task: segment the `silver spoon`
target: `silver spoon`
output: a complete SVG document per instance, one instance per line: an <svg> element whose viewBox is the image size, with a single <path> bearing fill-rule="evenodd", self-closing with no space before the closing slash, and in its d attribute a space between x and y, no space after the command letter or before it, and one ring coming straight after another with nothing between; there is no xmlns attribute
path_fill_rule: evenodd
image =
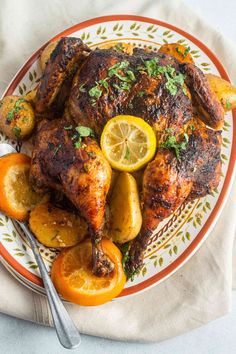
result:
<svg viewBox="0 0 236 354"><path fill-rule="evenodd" d="M69 349L73 349L79 346L81 342L81 338L79 333L63 304L54 286L48 273L39 251L34 235L30 231L26 222L19 222L17 219L16 221L22 229L27 237L32 249L34 256L39 268L44 285L51 311L54 324L57 334L59 340L63 347ZM0 157L10 153L14 153L17 151L10 145L3 142L0 146Z"/></svg>

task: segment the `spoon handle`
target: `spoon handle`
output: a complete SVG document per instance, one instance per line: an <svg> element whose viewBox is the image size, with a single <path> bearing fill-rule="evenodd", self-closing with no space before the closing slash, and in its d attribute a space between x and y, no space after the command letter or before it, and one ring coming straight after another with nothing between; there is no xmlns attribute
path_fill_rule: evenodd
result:
<svg viewBox="0 0 236 354"><path fill-rule="evenodd" d="M30 231L26 222L17 222L22 229L26 235L29 241L41 274L47 296L51 310L53 320L54 324L57 334L59 340L63 347L68 349L72 349L78 347L81 341L80 335L72 320L69 315L64 306L54 286L48 273L39 251L36 241L33 235Z"/></svg>

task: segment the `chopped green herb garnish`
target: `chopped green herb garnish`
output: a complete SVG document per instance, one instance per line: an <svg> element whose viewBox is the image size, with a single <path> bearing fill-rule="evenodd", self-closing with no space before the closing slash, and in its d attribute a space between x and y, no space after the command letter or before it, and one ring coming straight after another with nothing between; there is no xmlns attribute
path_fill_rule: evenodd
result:
<svg viewBox="0 0 236 354"><path fill-rule="evenodd" d="M186 86L183 85L183 92L187 97L187 91Z"/></svg>
<svg viewBox="0 0 236 354"><path fill-rule="evenodd" d="M180 51L179 47L176 47L175 49L177 53L182 55L184 54Z"/></svg>
<svg viewBox="0 0 236 354"><path fill-rule="evenodd" d="M140 269L141 269L142 265L140 266L132 272L128 269L127 264L130 258L129 254L130 246L130 242L127 242L119 246L120 249L123 257L122 258L122 265L125 273L127 277L128 280L129 278L132 282L134 280L134 276L139 273ZM117 230L118 232L122 230Z"/></svg>
<svg viewBox="0 0 236 354"><path fill-rule="evenodd" d="M79 139L74 145L76 146L74 147L78 149L79 148L81 148L81 138L79 138Z"/></svg>
<svg viewBox="0 0 236 354"><path fill-rule="evenodd" d="M26 102L25 99L21 98L19 99L15 102L14 106L8 113L6 119L7 122L11 122L14 118L15 114L17 113L24 108L23 106L22 108L21 103Z"/></svg>
<svg viewBox="0 0 236 354"><path fill-rule="evenodd" d="M75 147L77 148L81 148L81 144L83 136L84 137L90 137L88 136L94 137L95 135L92 129L88 127L84 126L79 126L75 128L77 134L73 135L71 139L73 140L77 139L77 140L74 144Z"/></svg>
<svg viewBox="0 0 236 354"><path fill-rule="evenodd" d="M96 156L96 153L94 152L87 152L88 155L93 158L94 157Z"/></svg>
<svg viewBox="0 0 236 354"><path fill-rule="evenodd" d="M190 47L188 47L183 51L185 52L181 52L179 48L177 46L176 51L176 52L182 55L184 59L185 57L186 59L186 57L190 51Z"/></svg>
<svg viewBox="0 0 236 354"><path fill-rule="evenodd" d="M171 76L167 71L165 74L166 80L167 80L165 85L166 89L170 92L171 95L176 95L178 89L177 84L183 86L185 77L184 75L180 73L180 74L173 76Z"/></svg>
<svg viewBox="0 0 236 354"><path fill-rule="evenodd" d="M72 130L73 128L73 126L71 125L67 126L64 126L64 129L67 130Z"/></svg>
<svg viewBox="0 0 236 354"><path fill-rule="evenodd" d="M124 159L129 160L130 156L130 150L128 146L127 145L125 154Z"/></svg>
<svg viewBox="0 0 236 354"><path fill-rule="evenodd" d="M62 148L62 144L59 144L58 146L54 148L54 152L53 157L55 157L60 149Z"/></svg>
<svg viewBox="0 0 236 354"><path fill-rule="evenodd" d="M136 80L134 73L130 70L124 71L121 75L120 70L126 69L129 65L129 62L127 61L123 61L117 63L108 69L108 76L111 77L116 76L120 80L124 82L130 82L130 83Z"/></svg>
<svg viewBox="0 0 236 354"><path fill-rule="evenodd" d="M134 74L133 71L129 70L126 72L127 79L129 79L131 81L135 81L136 79Z"/></svg>
<svg viewBox="0 0 236 354"><path fill-rule="evenodd" d="M118 74L119 76L118 71L128 67L129 66L129 62L127 61L122 61L120 62L119 62L115 64L108 69L108 76L111 77Z"/></svg>
<svg viewBox="0 0 236 354"><path fill-rule="evenodd" d="M176 74L175 69L175 68L170 65L163 66L159 66L158 64L158 60L157 58L153 58L153 59L145 61L144 62L144 68L143 66L138 68L139 70L143 70L147 72L150 76L155 77L156 77L161 74L164 74L166 79L165 88L169 91L171 95L175 95L177 92L178 88L177 86L178 84L182 86L184 85L184 81L185 77L182 73Z"/></svg>
<svg viewBox="0 0 236 354"><path fill-rule="evenodd" d="M109 86L107 82L108 78L106 78L95 82L96 84L96 85L92 87L89 91L89 93L90 97L94 97L95 99L99 99L101 96L103 92L101 88L102 85L106 90L108 93L109 91Z"/></svg>
<svg viewBox="0 0 236 354"><path fill-rule="evenodd" d="M121 90L121 88L118 84L114 83L111 85L118 90Z"/></svg>
<svg viewBox="0 0 236 354"><path fill-rule="evenodd" d="M193 131L195 130L195 126L191 124L190 126L189 124L189 128Z"/></svg>
<svg viewBox="0 0 236 354"><path fill-rule="evenodd" d="M184 141L178 143L175 136L168 136L168 138L166 140L160 147L165 148L172 149L170 148L174 149L177 160L179 161L181 160L180 156L180 152L181 154L182 150L186 150L186 149L189 139L188 135L185 132L184 137Z"/></svg>
<svg viewBox="0 0 236 354"><path fill-rule="evenodd" d="M107 92L109 92L109 86L107 82L108 78L107 78L100 80L96 83L102 86L106 89Z"/></svg>
<svg viewBox="0 0 236 354"><path fill-rule="evenodd" d="M114 50L118 52L123 52L123 47L122 43L117 43L116 45L112 47L113 49Z"/></svg>
<svg viewBox="0 0 236 354"><path fill-rule="evenodd" d="M79 91L83 93L86 92L85 85L86 84L82 84L79 88Z"/></svg>
<svg viewBox="0 0 236 354"><path fill-rule="evenodd" d="M229 110L232 108L232 104L227 100L226 101L226 109L230 109Z"/></svg>
<svg viewBox="0 0 236 354"><path fill-rule="evenodd" d="M177 87L175 82L173 78L171 77L166 73L165 75L167 80L165 86L168 91L169 91L172 96L176 95L177 91Z"/></svg>
<svg viewBox="0 0 236 354"><path fill-rule="evenodd" d="M171 128L166 128L165 130L166 132L171 134L172 132L173 134L173 129Z"/></svg>
<svg viewBox="0 0 236 354"><path fill-rule="evenodd" d="M98 99L100 98L102 94L102 90L98 88L98 85L97 85L93 87L89 90L89 95L90 97L94 97L94 98Z"/></svg>
<svg viewBox="0 0 236 354"><path fill-rule="evenodd" d="M129 259L129 254L130 242L127 242L125 243L121 246L120 247L123 257L122 260L122 265L124 270L125 270L125 266L127 262Z"/></svg>
<svg viewBox="0 0 236 354"><path fill-rule="evenodd" d="M15 104L15 108L16 108L20 107L21 109L23 108L19 106L21 105L19 104L26 102L24 98L21 98L17 100Z"/></svg>
<svg viewBox="0 0 236 354"><path fill-rule="evenodd" d="M133 109L133 104L131 103L129 103L128 106L130 109Z"/></svg>
<svg viewBox="0 0 236 354"><path fill-rule="evenodd" d="M144 91L139 91L137 94L138 97L143 97L144 96L146 92Z"/></svg>
<svg viewBox="0 0 236 354"><path fill-rule="evenodd" d="M91 104L94 108L95 107L97 103L98 102L94 99L91 100Z"/></svg>
<svg viewBox="0 0 236 354"><path fill-rule="evenodd" d="M187 144L189 141L189 137L187 133L184 133L184 137L185 141L184 143L187 143L184 145L188 145ZM186 148L186 146L184 147Z"/></svg>
<svg viewBox="0 0 236 354"><path fill-rule="evenodd" d="M145 61L144 62L145 68L147 72L149 75L154 77L158 76L159 72L158 74L158 67L157 62L158 64L158 58L153 58L153 59Z"/></svg>
<svg viewBox="0 0 236 354"><path fill-rule="evenodd" d="M14 126L12 129L12 130L14 134L17 138L20 138L21 134L21 128L17 127L19 126Z"/></svg>
<svg viewBox="0 0 236 354"><path fill-rule="evenodd" d="M15 110L14 112L14 108L13 110L9 111L7 115L6 120L7 122L11 122L14 118Z"/></svg>
<svg viewBox="0 0 236 354"><path fill-rule="evenodd" d="M80 137L83 137L94 136L94 133L92 129L88 127L84 126L79 126L74 129L79 133Z"/></svg>
<svg viewBox="0 0 236 354"><path fill-rule="evenodd" d="M71 138L71 140L74 140L78 138L78 134L74 134Z"/></svg>
<svg viewBox="0 0 236 354"><path fill-rule="evenodd" d="M124 82L123 82L119 85L115 83L113 85L111 85L119 91L121 90L122 91L127 91L129 90L131 86L130 83Z"/></svg>
<svg viewBox="0 0 236 354"><path fill-rule="evenodd" d="M190 51L190 47L188 46L185 50L183 54L184 59L188 54Z"/></svg>
<svg viewBox="0 0 236 354"><path fill-rule="evenodd" d="M121 90L129 91L131 86L130 83L124 82L123 83L122 82L120 86Z"/></svg>

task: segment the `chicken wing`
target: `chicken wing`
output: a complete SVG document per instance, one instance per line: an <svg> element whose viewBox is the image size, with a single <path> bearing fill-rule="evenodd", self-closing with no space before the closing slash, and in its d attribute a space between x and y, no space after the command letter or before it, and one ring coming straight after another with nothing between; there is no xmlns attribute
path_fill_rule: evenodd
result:
<svg viewBox="0 0 236 354"><path fill-rule="evenodd" d="M35 104L36 112L40 114L47 112L53 107L57 112L63 109L63 105L68 96L68 95L73 77L76 71L86 57L84 53L91 51L80 39L71 37L62 37L51 54L42 77L39 84L36 95ZM53 105L56 99L56 103Z"/></svg>

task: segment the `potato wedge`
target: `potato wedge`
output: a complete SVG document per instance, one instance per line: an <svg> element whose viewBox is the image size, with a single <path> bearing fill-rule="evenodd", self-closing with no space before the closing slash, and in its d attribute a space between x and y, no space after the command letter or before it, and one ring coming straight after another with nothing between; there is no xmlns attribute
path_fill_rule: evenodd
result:
<svg viewBox="0 0 236 354"><path fill-rule="evenodd" d="M108 235L113 241L121 244L131 240L135 238L139 232L141 227L142 221L137 183L132 175L125 172L123 172L118 175L111 197L110 204L110 227L108 231Z"/></svg>
<svg viewBox="0 0 236 354"><path fill-rule="evenodd" d="M189 52L189 47L185 47L185 46L178 43L172 43L170 44L164 44L159 48L158 52L164 53L172 56L178 60L178 62L182 63L186 62L190 63L194 63L194 61L190 53Z"/></svg>
<svg viewBox="0 0 236 354"><path fill-rule="evenodd" d="M40 64L42 71L44 71L46 66L46 64L48 60L49 59L52 52L55 48L59 41L58 39L57 41L51 42L45 47L41 54L40 59Z"/></svg>
<svg viewBox="0 0 236 354"><path fill-rule="evenodd" d="M83 219L76 215L67 211L54 206L49 203L44 203L36 206L34 210L30 213L29 224L30 228L35 235L39 242L48 247L61 248L73 246L84 239L87 233L87 225Z"/></svg>
<svg viewBox="0 0 236 354"><path fill-rule="evenodd" d="M225 111L229 111L236 107L236 87L233 86L227 81L218 76L211 74L205 74L205 75L210 86L212 90L216 95L220 101Z"/></svg>
<svg viewBox="0 0 236 354"><path fill-rule="evenodd" d="M35 124L35 117L33 109L29 102L26 101L23 97L17 96L5 96L0 102L0 129L5 135L11 139L18 140L22 140L28 137L32 132L34 128Z"/></svg>

